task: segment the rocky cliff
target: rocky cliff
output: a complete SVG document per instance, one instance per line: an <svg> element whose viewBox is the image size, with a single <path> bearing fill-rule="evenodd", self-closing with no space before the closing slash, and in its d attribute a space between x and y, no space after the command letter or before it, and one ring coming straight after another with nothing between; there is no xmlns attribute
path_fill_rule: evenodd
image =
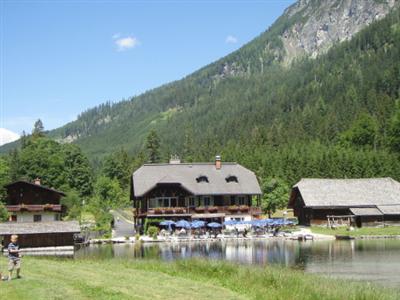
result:
<svg viewBox="0 0 400 300"><path fill-rule="evenodd" d="M285 52L284 61L287 63L300 56L309 55L314 58L318 55L327 51L330 47L336 43L348 40L356 33L373 22L386 16L390 10L399 6L400 1L396 0L379 1L375 0L325 0L321 1L309 0L300 0L286 10L285 15L290 19L295 17L298 21L285 30L281 37L284 47Z"/></svg>

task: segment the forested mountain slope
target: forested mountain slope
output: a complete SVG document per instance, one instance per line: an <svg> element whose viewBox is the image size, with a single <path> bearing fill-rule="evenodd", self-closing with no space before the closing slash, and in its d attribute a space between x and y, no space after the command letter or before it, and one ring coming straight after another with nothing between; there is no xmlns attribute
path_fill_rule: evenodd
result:
<svg viewBox="0 0 400 300"><path fill-rule="evenodd" d="M49 133L51 137L61 141L77 143L94 159L123 147L133 153L139 152L150 129L155 129L161 138L162 153L165 159L170 153L179 154L183 159L210 160L216 152L224 153L224 158L240 161L262 173L268 168L268 175L288 176L290 182L305 173L281 174L283 165L272 166L269 160L274 158L284 164L283 154L290 162L290 157L308 161L307 167L315 171L304 174L312 176L357 176L378 175L398 177L398 153L392 141L396 101L399 97L400 77L400 20L397 1L356 1L352 0L334 1L310 1L300 1L288 8L282 16L264 33L234 53L178 81L167 84L126 101L115 104L106 103L81 114L77 120ZM327 155L337 157L335 169L365 155L365 160L382 161L385 165L373 171L372 163L360 163L354 170L338 174L328 168L322 171L320 160ZM361 27L371 24L359 32Z"/></svg>
<svg viewBox="0 0 400 300"><path fill-rule="evenodd" d="M162 134L164 145L170 146L170 151L180 153L185 137L192 139L195 147L202 147L206 142L224 146L230 139L245 138L251 131L260 130L275 139L274 143L313 139L330 140L346 128L363 111L374 113L382 126L397 96L392 93L397 88L390 81L384 91L377 85L386 77L391 76L398 64L398 49L396 29L388 29L396 20L380 22L361 34L353 41L337 48L315 60L306 58L324 52L335 42L349 38L363 26L385 16L391 8L399 5L394 1L300 1L288 8L282 16L267 31L251 42L232 54L179 81L168 84L127 101L114 104L104 104L82 113L77 120L51 132L50 136L60 140L78 143L92 157L108 153L122 146L133 152L139 151L150 128L154 128ZM351 105L343 111L343 103L350 100ZM287 61L302 60L289 66ZM373 99L382 97L382 92L385 97L377 102ZM381 68L386 64L388 69Z"/></svg>

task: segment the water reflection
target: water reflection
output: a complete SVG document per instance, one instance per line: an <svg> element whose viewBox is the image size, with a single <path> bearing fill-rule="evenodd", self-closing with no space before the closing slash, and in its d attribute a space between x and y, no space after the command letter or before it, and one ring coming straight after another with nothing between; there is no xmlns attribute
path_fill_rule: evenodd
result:
<svg viewBox="0 0 400 300"><path fill-rule="evenodd" d="M117 257L124 258L159 258L166 261L196 257L205 257L209 259L218 259L247 264L264 265L273 264L304 269L304 271L339 277L373 281L392 286L400 286L400 240L360 240L338 241L311 241L303 242L275 239L268 240L236 240L181 243L162 243L127 245L123 244L109 245L93 245L76 251L75 257L80 258L84 257L107 258Z"/></svg>

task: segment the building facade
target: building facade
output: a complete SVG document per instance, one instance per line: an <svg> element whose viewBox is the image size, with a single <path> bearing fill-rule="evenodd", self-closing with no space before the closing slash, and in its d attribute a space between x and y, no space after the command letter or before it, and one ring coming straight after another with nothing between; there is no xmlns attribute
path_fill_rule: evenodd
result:
<svg viewBox="0 0 400 300"><path fill-rule="evenodd" d="M364 226L371 226L395 223L400 223L400 183L390 178L368 178L366 179L303 179L293 186L288 205L289 208L293 208L295 217L297 217L300 225L325 225L331 222L340 224L343 222L359 227Z"/></svg>
<svg viewBox="0 0 400 300"><path fill-rule="evenodd" d="M253 172L236 163L223 163L218 156L214 163L181 163L178 158L164 164L146 164L133 173L131 184L131 196L135 210L135 224L141 226L147 218L177 220L181 219L192 220L196 219L221 222L228 220L250 220L257 217L261 214L260 203L261 190L256 177Z"/></svg>
<svg viewBox="0 0 400 300"><path fill-rule="evenodd" d="M9 221L14 222L44 222L59 221L65 212L65 208L61 204L61 198L66 195L63 192L50 188L44 186L40 184L40 180L36 179L34 183L23 181L16 181L5 186L7 194L6 197L6 207L10 215Z"/></svg>

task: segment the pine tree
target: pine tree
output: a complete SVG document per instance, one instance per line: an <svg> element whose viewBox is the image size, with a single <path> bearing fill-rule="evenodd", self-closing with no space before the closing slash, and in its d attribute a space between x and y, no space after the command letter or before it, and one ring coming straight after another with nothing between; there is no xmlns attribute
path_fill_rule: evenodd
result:
<svg viewBox="0 0 400 300"><path fill-rule="evenodd" d="M39 119L34 123L34 127L32 131L32 136L35 137L43 137L44 135L44 127L42 122L41 119Z"/></svg>
<svg viewBox="0 0 400 300"><path fill-rule="evenodd" d="M160 158L160 141L157 133L155 130L151 130L146 140L146 146L148 159L150 163L155 163L159 162Z"/></svg>

